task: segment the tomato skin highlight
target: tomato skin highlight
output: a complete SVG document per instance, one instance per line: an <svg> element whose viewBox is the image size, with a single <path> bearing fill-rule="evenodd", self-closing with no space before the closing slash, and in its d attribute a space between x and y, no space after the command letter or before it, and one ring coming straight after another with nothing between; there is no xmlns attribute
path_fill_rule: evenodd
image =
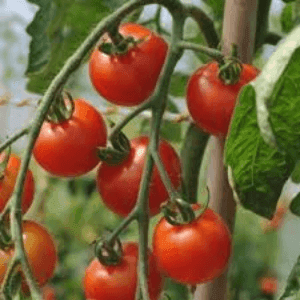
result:
<svg viewBox="0 0 300 300"><path fill-rule="evenodd" d="M108 266L102 265L97 258L93 260L87 268L85 274L83 281L84 285L85 295L86 299L101 300L113 300L117 299L134 300L137 287L137 274L138 252L138 244L133 242L128 242L123 244L123 258L119 264ZM149 249L148 257L149 261L149 279L148 277L149 295L151 300L158 300L163 287L163 279L157 268L155 258Z"/></svg>
<svg viewBox="0 0 300 300"><path fill-rule="evenodd" d="M149 139L147 136L140 136L130 141L131 147L130 153L126 159L118 165L112 166L102 162L99 167L96 181L98 190L105 205L112 211L121 216L127 216L133 209L137 201L138 193L144 165ZM171 181L174 187L177 188L181 185L181 170L180 159L173 147L166 141L161 139L159 146L159 154ZM160 205L168 199L168 193L160 177L158 169L154 166L149 192L149 201L150 215L154 215L160 212Z"/></svg>
<svg viewBox="0 0 300 300"><path fill-rule="evenodd" d="M212 210L208 208L204 213L189 224L175 226L168 223L165 218L161 219L154 229L153 240L153 253L156 257L159 268L165 275L175 280L184 284L190 284L194 285L210 281L216 278L222 274L226 268L231 254L231 235L227 226L223 219Z"/></svg>
<svg viewBox="0 0 300 300"><path fill-rule="evenodd" d="M225 85L218 76L219 67L217 62L212 62L202 66L193 73L189 80L187 87L187 103L188 109L193 119L198 126L209 133L218 136L226 136L228 131L230 122L238 95L243 86L247 84L254 79L259 74L259 70L252 65L244 64L240 75L240 79L236 84L230 85Z"/></svg>
<svg viewBox="0 0 300 300"><path fill-rule="evenodd" d="M151 95L154 90L168 51L168 45L163 38L146 28L140 25L132 23L125 23L120 26L119 32L125 37L131 36L137 39L146 39L135 46L128 50L127 54L115 54L109 55L102 52L97 48L92 53L89 64L89 72L91 81L96 90L108 101L115 104L125 106L134 106L142 103Z"/></svg>
<svg viewBox="0 0 300 300"><path fill-rule="evenodd" d="M97 153L97 147L102 146L106 146L107 140L107 132L105 123L101 114L89 103L82 99L74 100L75 109L71 118L58 124L45 121L42 126L41 130L34 147L33 152L34 157L41 167L53 175L63 177L72 177L82 175L92 170L100 162Z"/></svg>
<svg viewBox="0 0 300 300"><path fill-rule="evenodd" d="M16 155L12 153L9 158L9 160L5 170L3 179L0 179L0 212L2 212L13 193L17 177L20 169L21 163L21 159ZM31 205L34 197L35 189L35 185L33 176L32 171L28 169L26 174L24 186L23 190L22 203L22 213L25 214ZM0 153L0 161L2 157Z"/></svg>

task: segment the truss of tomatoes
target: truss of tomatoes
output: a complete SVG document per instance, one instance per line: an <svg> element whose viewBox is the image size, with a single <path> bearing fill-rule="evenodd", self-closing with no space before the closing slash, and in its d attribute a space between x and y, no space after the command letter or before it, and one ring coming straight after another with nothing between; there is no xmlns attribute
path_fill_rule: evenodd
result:
<svg viewBox="0 0 300 300"><path fill-rule="evenodd" d="M97 188L102 200L109 209L124 218L133 210L136 204L149 140L147 136L136 137L130 141L130 151L124 159L115 165L100 161L97 153L99 147L105 147L107 143L107 132L103 116L91 105L83 99L74 100L74 113L70 118L59 123L44 122L33 151L36 161L47 171L56 176L67 177L79 176L87 173L99 165L96 178ZM167 276L181 283L194 285L214 280L226 270L231 253L231 234L224 220L216 213L209 208L188 224L172 225L164 217L156 225L153 236L153 252L149 251L149 259L150 271L148 281L151 300L158 299L161 290L162 276ZM120 26L120 33L125 38L132 37L134 41L130 43L124 53L106 53L102 44L111 42L108 37L103 37L91 56L89 63L89 73L92 84L101 96L111 103L124 106L133 106L146 102L154 91L168 51L168 45L161 37L140 25L127 23ZM191 115L197 125L209 133L218 136L226 136L237 98L241 89L258 75L259 71L251 65L243 64L239 82L227 86L218 76L219 67L217 62L211 62L199 68L191 77L187 86L187 104ZM124 243L122 260L118 264L108 266L100 262L97 258L93 260L86 270L84 281L85 294L87 298L111 300L122 297L122 299L134 299L136 293L137 279L136 271L138 246L135 242ZM158 151L166 171L175 189L180 189L181 175L180 160L176 152L166 140L160 140ZM161 204L168 199L168 194L155 165L149 188L149 212L151 216L159 213ZM192 208L198 213L199 205Z"/></svg>

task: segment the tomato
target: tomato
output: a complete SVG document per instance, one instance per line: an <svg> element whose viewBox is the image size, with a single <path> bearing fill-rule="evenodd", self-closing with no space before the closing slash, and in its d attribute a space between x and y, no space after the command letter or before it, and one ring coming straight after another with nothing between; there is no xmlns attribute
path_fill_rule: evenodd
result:
<svg viewBox="0 0 300 300"><path fill-rule="evenodd" d="M15 185L18 174L20 169L21 161L19 157L15 154L11 154L8 163L4 172L4 177L0 181L0 212L2 212L6 205L14 190ZM34 195L35 190L35 186L33 176L31 171L27 169L24 186L22 200L22 214L26 213L32 203ZM0 156L0 161L4 160L4 151Z"/></svg>
<svg viewBox="0 0 300 300"><path fill-rule="evenodd" d="M44 285L42 292L43 290L43 299L46 300L56 300L55 294L55 290L51 286L47 285L45 287Z"/></svg>
<svg viewBox="0 0 300 300"><path fill-rule="evenodd" d="M260 287L261 291L265 294L269 294L273 295L276 294L277 290L277 287L278 281L276 277L264 277L260 279Z"/></svg>
<svg viewBox="0 0 300 300"><path fill-rule="evenodd" d="M113 300L117 299L130 300L134 300L135 298L137 286L137 282L138 244L133 242L129 242L123 244L123 257L120 263L116 265L112 265L108 266L101 264L97 258L93 260L86 270L83 282L84 282L85 297L88 299L99 300ZM151 300L158 300L163 287L163 280L157 268L155 259L149 249L148 259L149 257L149 276L148 280L149 294Z"/></svg>
<svg viewBox="0 0 300 300"><path fill-rule="evenodd" d="M97 91L107 100L117 105L130 106L138 105L143 102L151 95L154 90L167 54L168 46L161 36L140 25L131 23L126 23L120 26L119 32L125 37L131 36L135 39L146 39L132 47L124 54L106 54L97 48L92 54L89 63L89 72L91 81ZM108 43L109 39L103 39Z"/></svg>
<svg viewBox="0 0 300 300"><path fill-rule="evenodd" d="M104 120L101 114L91 105L83 99L78 99L73 101L75 106L74 112L70 119L61 122L57 124L45 121L43 124L33 151L33 155L40 166L52 174L58 176L65 177L69 177L82 175L90 171L99 163L99 159L97 155L97 147L102 146L106 146L107 138L107 132Z"/></svg>
<svg viewBox="0 0 300 300"><path fill-rule="evenodd" d="M259 71L258 69L251 65L243 64L242 71L240 75L240 79L236 84L230 85L225 85L218 76L219 67L217 62L212 62L202 66L190 77L187 88L187 103L188 109L195 123L201 128L211 134L224 136L227 134L230 122L238 95L242 87L250 82L258 75Z"/></svg>
<svg viewBox="0 0 300 300"><path fill-rule="evenodd" d="M102 199L106 206L114 212L122 216L128 215L135 205L137 201L139 188L145 161L146 154L149 141L148 136L141 136L131 140L131 149L127 158L118 165L109 165L103 161L99 167L97 178L97 187ZM170 144L164 140L161 140L159 146L159 154L171 181L174 187L179 188L181 181L181 171L180 160L176 152ZM149 193L149 206L151 216L159 213L161 203L165 202L168 198L168 193L160 177L157 167L155 166L153 171Z"/></svg>
<svg viewBox="0 0 300 300"><path fill-rule="evenodd" d="M37 280L40 286L44 286L47 282L53 275L57 262L57 252L55 243L52 237L46 229L41 225L34 221L29 220L25 220L22 225L24 245L25 250L34 276Z"/></svg>
<svg viewBox="0 0 300 300"><path fill-rule="evenodd" d="M231 251L231 235L227 226L223 219L216 213L212 210L208 208L202 215L197 217L195 220L188 224L174 226L167 222L165 218L161 219L155 228L153 238L153 253L157 260L160 270L169 277L181 283L193 285L210 281L219 276L224 272L230 257Z"/></svg>
<svg viewBox="0 0 300 300"><path fill-rule="evenodd" d="M24 245L25 251L34 276L38 282L39 286L44 286L47 282L53 275L56 266L57 260L57 252L55 244L53 239L46 229L41 225L34 221L28 220L24 220L22 226ZM0 283L2 282L10 260L13 256L14 252L14 247L6 250L0 250ZM22 290L24 294L29 294L29 288L24 280L22 283Z"/></svg>

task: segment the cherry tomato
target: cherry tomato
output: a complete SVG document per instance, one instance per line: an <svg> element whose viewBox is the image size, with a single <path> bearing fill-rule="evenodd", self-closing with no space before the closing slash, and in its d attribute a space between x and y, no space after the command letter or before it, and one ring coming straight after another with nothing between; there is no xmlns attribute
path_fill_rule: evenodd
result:
<svg viewBox="0 0 300 300"><path fill-rule="evenodd" d="M0 250L0 283L1 285L4 279L5 275L5 274L11 258L12 258L13 252L10 248L9 250Z"/></svg>
<svg viewBox="0 0 300 300"><path fill-rule="evenodd" d="M260 287L261 291L265 294L269 294L273 295L276 294L277 290L277 287L278 281L276 277L264 277L260 279Z"/></svg>
<svg viewBox="0 0 300 300"><path fill-rule="evenodd" d="M99 300L113 300L117 299L130 300L134 300L135 298L137 286L137 274L138 252L138 243L129 242L123 244L123 257L120 264L108 266L101 264L97 258L93 260L86 270L83 282L84 282L85 297L88 299ZM149 294L151 300L158 300L163 287L163 280L157 268L155 259L149 249L149 276L148 280Z"/></svg>
<svg viewBox="0 0 300 300"><path fill-rule="evenodd" d="M169 277L181 283L193 285L210 281L219 276L224 272L230 257L231 251L231 235L227 226L223 219L216 213L212 210L208 208L202 215L197 217L195 220L188 224L174 226L167 222L165 218L161 219L155 228L153 238L153 253L157 260L160 270Z"/></svg>
<svg viewBox="0 0 300 300"><path fill-rule="evenodd" d="M167 54L168 46L164 39L141 25L130 23L126 23L120 26L119 32L125 37L132 37L137 40L144 39L144 40L133 46L124 54L113 54L109 55L102 52L99 48L95 49L91 56L89 64L89 71L91 82L99 93L107 100L117 105L130 106L138 105L143 102L151 95L154 90ZM109 40L105 39L106 43Z"/></svg>
<svg viewBox="0 0 300 300"><path fill-rule="evenodd" d="M6 205L14 190L15 185L18 174L20 169L21 161L19 157L15 154L11 154L8 163L4 172L4 177L0 181L0 212L2 212ZM22 214L26 213L32 203L34 195L35 190L35 186L33 176L31 171L27 170L23 191L22 202ZM0 162L4 157L4 151L0 156Z"/></svg>
<svg viewBox="0 0 300 300"><path fill-rule="evenodd" d="M47 282L53 275L57 262L57 252L54 240L47 230L41 225L34 221L29 220L25 220L22 225L24 245L25 250L35 278L36 278L40 286L44 286Z"/></svg>
<svg viewBox="0 0 300 300"><path fill-rule="evenodd" d="M36 160L42 168L54 175L64 177L69 177L82 175L90 171L99 163L99 159L97 155L97 147L102 146L106 146L107 138L107 130L102 115L91 105L83 99L78 99L73 101L75 106L74 112L71 118L58 124L45 121L43 124L34 148L33 153Z"/></svg>
<svg viewBox="0 0 300 300"><path fill-rule="evenodd" d="M43 299L46 300L56 300L55 294L55 290L51 286L47 285L43 287Z"/></svg>
<svg viewBox="0 0 300 300"><path fill-rule="evenodd" d="M131 149L130 153L126 159L118 165L109 165L104 162L100 165L97 176L97 188L105 205L114 212L122 216L128 215L135 205L137 201L139 188L145 161L146 154L149 141L148 136L141 136L131 140ZM179 188L181 181L181 171L180 160L176 152L168 142L161 140L159 146L159 153L166 171L174 187ZM151 216L160 212L160 205L168 199L168 193L160 177L157 167L154 168L149 191L149 206Z"/></svg>
<svg viewBox="0 0 300 300"><path fill-rule="evenodd" d="M231 85L226 85L218 76L219 67L217 62L212 62L202 66L190 77L187 88L187 103L188 109L195 123L204 130L214 135L219 135L223 136L227 135L228 129L235 105L237 97L242 87L250 82L258 75L259 71L258 69L251 65L243 64L243 69L240 75L240 79L238 83Z"/></svg>

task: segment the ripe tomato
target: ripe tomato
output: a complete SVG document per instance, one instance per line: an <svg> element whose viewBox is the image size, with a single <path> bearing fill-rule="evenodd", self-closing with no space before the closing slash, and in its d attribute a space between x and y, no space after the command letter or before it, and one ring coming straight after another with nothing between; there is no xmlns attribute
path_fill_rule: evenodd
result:
<svg viewBox="0 0 300 300"><path fill-rule="evenodd" d="M13 252L10 248L9 250L0 250L0 283L1 285L4 279L7 268L9 264L10 259L12 258Z"/></svg>
<svg viewBox="0 0 300 300"><path fill-rule="evenodd" d="M260 287L261 291L265 294L269 294L273 295L276 294L277 290L277 287L278 281L276 277L264 277L260 279Z"/></svg>
<svg viewBox="0 0 300 300"><path fill-rule="evenodd" d="M123 244L123 258L119 264L108 266L101 264L97 258L93 260L86 270L84 280L83 279L84 285L85 295L87 299L100 300L113 300L117 299L130 300L134 300L137 287L137 274L138 252L138 244L133 242L129 242ZM163 280L157 268L155 258L149 250L149 276L148 280L149 294L151 300L158 300L163 287Z"/></svg>
<svg viewBox="0 0 300 300"><path fill-rule="evenodd" d="M112 211L122 216L128 215L134 207L137 201L138 193L144 165L149 139L147 136L141 136L131 140L131 150L127 158L118 165L109 165L104 162L100 165L97 176L97 187L103 201ZM180 160L176 152L168 142L161 140L159 146L159 153L168 175L175 188L179 188L181 181L181 173ZM168 198L168 193L160 177L158 170L155 165L149 189L149 206L151 216L159 213L161 203L165 202Z"/></svg>
<svg viewBox="0 0 300 300"><path fill-rule="evenodd" d="M102 115L91 105L83 99L74 100L75 107L74 112L71 118L58 124L45 121L43 124L34 148L33 153L36 160L43 168L52 174L57 176L66 177L78 176L86 173L90 171L99 163L99 159L97 155L97 147L102 146L106 146L107 138L107 130Z"/></svg>
<svg viewBox="0 0 300 300"><path fill-rule="evenodd" d="M109 55L96 48L91 56L89 64L89 71L91 82L99 93L107 100L117 105L130 106L138 105L143 102L151 95L155 88L156 84L167 54L168 46L164 39L141 25L130 23L126 23L120 26L119 32L125 37L131 36L135 39L144 39L143 41L132 47L124 54L113 54ZM103 39L107 42L109 40Z"/></svg>
<svg viewBox="0 0 300 300"><path fill-rule="evenodd" d="M37 280L40 286L44 286L47 282L53 275L57 262L57 252L54 240L47 230L41 225L34 221L29 220L25 220L22 225L24 245L25 250L34 276Z"/></svg>
<svg viewBox="0 0 300 300"><path fill-rule="evenodd" d="M228 227L220 216L212 210L208 208L204 213L189 224L175 226L168 223L165 218L161 219L155 228L153 238L153 253L157 260L158 265L162 272L173 279L185 284L191 284L193 285L210 281L222 274L226 267L230 257L231 251L231 236Z"/></svg>
<svg viewBox="0 0 300 300"><path fill-rule="evenodd" d="M2 179L0 179L0 212L2 212L6 205L14 190L15 185L18 174L20 169L21 161L19 157L15 154L11 154ZM31 171L27 170L24 186L22 200L22 214L26 213L32 203L34 195L35 187L33 176ZM0 161L4 160L4 152L0 156Z"/></svg>
<svg viewBox="0 0 300 300"><path fill-rule="evenodd" d="M43 287L43 299L46 300L56 300L55 294L55 290L51 286L47 285Z"/></svg>
<svg viewBox="0 0 300 300"><path fill-rule="evenodd" d="M251 65L243 64L243 69L240 75L240 79L238 83L231 85L226 85L218 76L219 67L217 62L212 62L202 66L193 74L189 80L187 88L187 103L188 109L195 123L204 130L214 135L227 135L230 122L235 105L237 97L242 87L247 84L257 76L260 70Z"/></svg>

